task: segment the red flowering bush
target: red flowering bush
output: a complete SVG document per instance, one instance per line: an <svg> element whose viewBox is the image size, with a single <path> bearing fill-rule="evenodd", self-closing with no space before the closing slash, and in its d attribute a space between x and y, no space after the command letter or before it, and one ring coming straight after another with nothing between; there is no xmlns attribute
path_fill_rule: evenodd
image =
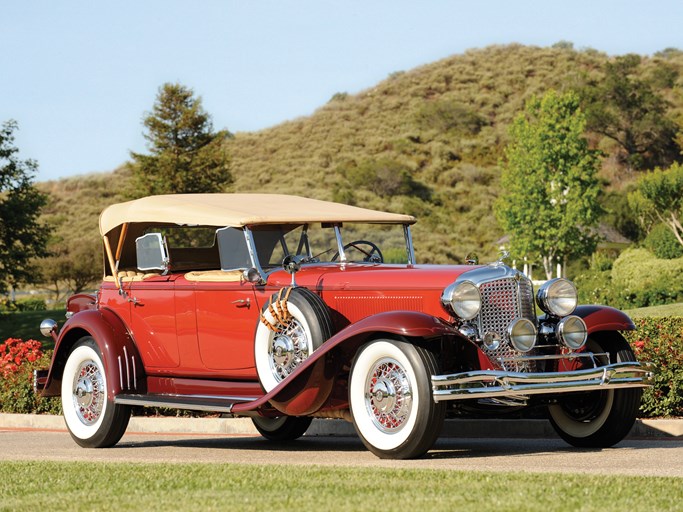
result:
<svg viewBox="0 0 683 512"><path fill-rule="evenodd" d="M625 333L639 361L650 361L654 363L657 369L654 386L644 390L643 399L641 407L641 416L646 417L667 416L683 416L683 318L646 317L633 320L637 330Z"/></svg>
<svg viewBox="0 0 683 512"><path fill-rule="evenodd" d="M33 393L33 369L48 368L51 358L51 352L45 352L41 350L42 344L35 340L22 341L21 339L11 338L0 344L0 411L8 413L58 413L60 409L59 400L54 398L44 398Z"/></svg>

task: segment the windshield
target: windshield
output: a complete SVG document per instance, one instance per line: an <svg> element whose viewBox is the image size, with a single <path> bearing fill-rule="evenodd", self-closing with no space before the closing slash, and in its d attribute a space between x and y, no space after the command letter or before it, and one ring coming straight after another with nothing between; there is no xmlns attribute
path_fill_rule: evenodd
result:
<svg viewBox="0 0 683 512"><path fill-rule="evenodd" d="M276 268L280 268L286 256L298 256L304 258L303 263L331 263L340 261L374 263L397 263L404 264L409 262L403 225L355 224L337 225L343 244L343 258L339 253L339 246L335 225L322 224L301 224L297 225L255 226L248 231L251 235L258 263L264 272L269 272ZM225 270L251 267L252 263L244 232L237 228L223 228L216 231L221 258L221 268Z"/></svg>

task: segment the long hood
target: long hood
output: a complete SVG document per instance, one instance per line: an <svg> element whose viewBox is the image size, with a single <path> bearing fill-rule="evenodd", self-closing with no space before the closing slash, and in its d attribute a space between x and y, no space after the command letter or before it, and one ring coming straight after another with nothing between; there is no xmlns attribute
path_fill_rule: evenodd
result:
<svg viewBox="0 0 683 512"><path fill-rule="evenodd" d="M322 290L373 290L377 291L406 290L441 290L453 282L459 275L479 267L468 265L398 265L349 263L344 265L336 264L307 265L298 272L295 277L297 284L313 289ZM291 282L291 276L283 271L276 271L269 276L267 284L277 286L285 286Z"/></svg>

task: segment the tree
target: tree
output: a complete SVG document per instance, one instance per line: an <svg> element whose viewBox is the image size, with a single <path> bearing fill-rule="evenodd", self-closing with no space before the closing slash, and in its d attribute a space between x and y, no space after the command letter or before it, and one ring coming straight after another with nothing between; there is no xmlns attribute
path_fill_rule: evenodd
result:
<svg viewBox="0 0 683 512"><path fill-rule="evenodd" d="M225 146L225 140L233 136L226 130L214 133L210 116L202 107L201 98L195 97L192 89L179 84L166 83L159 90L152 112L147 112L142 122L147 131L144 135L151 154L147 155L131 152L133 160L132 169L138 188L142 195L173 193L195 193L223 191L232 180L229 167L229 159Z"/></svg>
<svg viewBox="0 0 683 512"><path fill-rule="evenodd" d="M39 261L43 281L50 286L54 294L55 301L60 301L63 297L62 290L68 294L76 294L85 290L102 275L101 242L98 238L84 236L65 241L63 237L49 245L50 256Z"/></svg>
<svg viewBox="0 0 683 512"><path fill-rule="evenodd" d="M629 205L638 215L648 232L659 222L665 224L673 233L679 243L683 246L683 165L674 163L668 170L656 169L640 178L637 190L629 194L628 199Z"/></svg>
<svg viewBox="0 0 683 512"><path fill-rule="evenodd" d="M588 130L598 133L616 142L626 154L626 162L630 168L642 169L652 165L668 165L678 157L678 149L675 140L677 129L676 124L667 117L667 101L656 92L650 83L637 77L636 73L641 61L640 56L631 54L619 57L605 65L605 77L599 82L590 84L583 90L585 110Z"/></svg>
<svg viewBox="0 0 683 512"><path fill-rule="evenodd" d="M525 111L516 117L510 129L510 142L504 152L505 160L502 164L502 194L494 206L501 226L511 235L511 251L515 257L541 257L547 277L552 278L553 261L565 261L568 257L589 254L594 250L595 242L590 230L597 222L601 210L598 203L599 185L596 177L598 160L596 151L590 149L584 135L585 117L579 108L579 97L573 93L560 94L551 90L540 99L534 97L528 103Z"/></svg>
<svg viewBox="0 0 683 512"><path fill-rule="evenodd" d="M2 124L0 128L0 292L6 292L8 288L23 283L35 282L39 278L32 259L45 255L45 249L48 233L47 228L40 224L38 220L41 209L46 204L46 198L34 188L32 181L37 171L37 163L32 160L21 160L17 157L18 149L14 145L14 133L18 126L15 121L11 120Z"/></svg>

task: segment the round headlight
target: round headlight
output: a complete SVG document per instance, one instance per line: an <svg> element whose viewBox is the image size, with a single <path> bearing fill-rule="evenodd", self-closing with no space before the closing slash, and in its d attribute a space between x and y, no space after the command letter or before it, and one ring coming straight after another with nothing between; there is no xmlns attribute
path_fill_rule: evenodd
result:
<svg viewBox="0 0 683 512"><path fill-rule="evenodd" d="M520 352L528 352L533 348L536 342L536 337L537 333L535 325L529 320L525 318L520 318L516 320L509 326L508 331L509 336L514 348Z"/></svg>
<svg viewBox="0 0 683 512"><path fill-rule="evenodd" d="M540 308L546 313L553 316L562 317L569 315L575 310L578 302L578 297L576 289L573 283L563 278L557 278L548 281L541 286L537 294L537 301Z"/></svg>
<svg viewBox="0 0 683 512"><path fill-rule="evenodd" d="M585 322L578 316L571 315L564 318L557 324L556 329L557 336L563 345L573 350L577 350L583 347L587 339L587 328Z"/></svg>
<svg viewBox="0 0 683 512"><path fill-rule="evenodd" d="M471 320L478 314L481 306L481 296L477 287L469 281L465 281L460 283L451 285L444 290L442 297L442 302L447 306L460 318L464 320Z"/></svg>

